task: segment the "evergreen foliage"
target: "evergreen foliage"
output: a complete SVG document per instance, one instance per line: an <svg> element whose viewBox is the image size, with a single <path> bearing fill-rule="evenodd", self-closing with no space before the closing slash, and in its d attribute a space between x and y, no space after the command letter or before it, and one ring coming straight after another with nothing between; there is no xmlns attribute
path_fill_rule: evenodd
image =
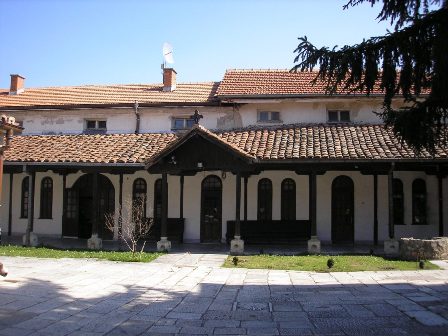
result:
<svg viewBox="0 0 448 336"><path fill-rule="evenodd" d="M445 125L448 115L448 0L351 0L342 8L346 9L367 2L372 6L380 2L384 3L377 19L381 21L389 20L395 29L383 36L373 37L353 46L316 48L305 36L299 38L300 43L296 49L295 65L291 71L307 71L319 66L319 73L315 80L325 80L327 87L327 93L332 94L345 90L352 92L365 92L368 96L376 86L383 90L384 96L382 111L378 112L386 125L392 126L396 135L418 151L425 149L433 152L438 145L446 146L448 139ZM398 97L402 97L406 103L404 107L397 109L391 101Z"/></svg>

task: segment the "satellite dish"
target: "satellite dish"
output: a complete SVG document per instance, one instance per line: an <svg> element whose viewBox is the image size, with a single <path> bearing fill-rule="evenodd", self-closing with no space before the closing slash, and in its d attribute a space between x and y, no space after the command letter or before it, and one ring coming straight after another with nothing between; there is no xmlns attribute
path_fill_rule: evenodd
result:
<svg viewBox="0 0 448 336"><path fill-rule="evenodd" d="M163 45L162 52L163 50L164 63L170 63L170 64L174 63L173 54L173 49L170 43L165 42Z"/></svg>

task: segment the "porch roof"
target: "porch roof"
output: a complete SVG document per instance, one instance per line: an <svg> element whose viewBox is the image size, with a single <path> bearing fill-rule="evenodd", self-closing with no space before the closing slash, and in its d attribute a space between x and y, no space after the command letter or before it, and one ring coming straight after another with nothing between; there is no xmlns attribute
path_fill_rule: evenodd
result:
<svg viewBox="0 0 448 336"><path fill-rule="evenodd" d="M437 147L434 154L424 151L417 153L394 136L392 129L381 125L327 124L295 124L272 127L252 127L226 131L211 131L199 126L196 131L209 138L216 144L228 149L243 158L256 162L286 162L327 161L331 162L360 161L393 161L422 160L426 162L434 160L448 162L448 147ZM147 133L142 134L78 135L61 135L15 136L12 141L11 149L5 153L6 164L21 163L68 163L109 164L113 163L130 164L139 164L143 167L146 162L152 162L161 156L163 150L175 147L189 136L180 137L172 133Z"/></svg>

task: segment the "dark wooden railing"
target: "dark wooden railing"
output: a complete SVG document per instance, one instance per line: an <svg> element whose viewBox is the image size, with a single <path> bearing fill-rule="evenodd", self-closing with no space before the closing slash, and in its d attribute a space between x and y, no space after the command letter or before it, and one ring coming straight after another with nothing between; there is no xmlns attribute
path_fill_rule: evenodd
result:
<svg viewBox="0 0 448 336"><path fill-rule="evenodd" d="M253 244L286 243L293 243L308 240L310 237L310 220L273 220L265 221L249 220L247 221L241 221L241 237L246 243ZM227 230L226 237L228 243L234 238L235 221L227 221Z"/></svg>
<svg viewBox="0 0 448 336"><path fill-rule="evenodd" d="M181 243L183 242L184 228L184 218L167 218L167 236L169 241ZM156 219L151 227L149 233L145 239L152 241L156 241L160 240L161 236L161 223L160 219ZM153 220L152 218L148 218L149 222Z"/></svg>

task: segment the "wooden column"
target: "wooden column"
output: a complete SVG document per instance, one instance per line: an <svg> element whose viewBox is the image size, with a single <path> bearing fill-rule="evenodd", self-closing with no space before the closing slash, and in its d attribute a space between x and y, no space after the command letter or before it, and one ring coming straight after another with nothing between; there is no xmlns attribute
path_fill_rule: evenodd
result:
<svg viewBox="0 0 448 336"><path fill-rule="evenodd" d="M8 236L11 236L12 230L12 213L13 189L13 177L14 175L11 171L10 176L10 180L9 197L9 201L8 208L9 206L8 213Z"/></svg>
<svg viewBox="0 0 448 336"><path fill-rule="evenodd" d="M378 245L378 176L379 175L375 174L373 175L374 181L373 179L374 185L374 208L373 227L373 237L374 245Z"/></svg>
<svg viewBox="0 0 448 336"><path fill-rule="evenodd" d="M120 173L119 176L119 192L118 217L118 237L120 249L121 249L121 245L122 239L121 240L122 234L122 227L123 199L123 173Z"/></svg>
<svg viewBox="0 0 448 336"><path fill-rule="evenodd" d="M99 198L98 191L98 173L93 173L92 194L92 236L94 235L98 235L98 196Z"/></svg>
<svg viewBox="0 0 448 336"><path fill-rule="evenodd" d="M67 174L64 172L62 176L63 180L62 186L63 190L63 204L62 221L62 225L63 231L62 229L61 236L65 235L64 234L64 228L66 224L66 220L67 204L67 195L66 180Z"/></svg>
<svg viewBox="0 0 448 336"><path fill-rule="evenodd" d="M167 237L167 228L168 208L168 188L167 173L162 173L162 201L161 222L161 237Z"/></svg>
<svg viewBox="0 0 448 336"><path fill-rule="evenodd" d="M444 227L443 216L444 218L443 209L443 176L439 174L438 177L438 208L439 214L438 212L439 222L439 235L440 237L444 236Z"/></svg>
<svg viewBox="0 0 448 336"><path fill-rule="evenodd" d="M240 225L240 218L241 198L241 173L237 171L236 178L236 196L235 223L235 238L241 236Z"/></svg>
<svg viewBox="0 0 448 336"><path fill-rule="evenodd" d="M317 205L316 207L317 202L316 179L316 172L312 171L309 175L309 216L311 232L311 236L317 236L317 226L316 222L317 212Z"/></svg>
<svg viewBox="0 0 448 336"><path fill-rule="evenodd" d="M30 234L33 230L34 205L34 193L35 187L34 189L35 172L31 172L29 173L28 174L29 181L28 196L28 220L26 232L26 238L25 245L28 246L30 245Z"/></svg>
<svg viewBox="0 0 448 336"><path fill-rule="evenodd" d="M389 212L388 210L389 231L389 238L392 239L394 238L394 217L393 196L393 174L394 164L392 164L388 174L388 204Z"/></svg>
<svg viewBox="0 0 448 336"><path fill-rule="evenodd" d="M248 197L247 199L248 193L248 176L245 176L244 179L244 213L244 222L247 222L247 203Z"/></svg>
<svg viewBox="0 0 448 336"><path fill-rule="evenodd" d="M184 177L182 174L180 177L180 206L179 210L180 210L179 214L179 218L183 219L184 217L183 211L184 209Z"/></svg>

